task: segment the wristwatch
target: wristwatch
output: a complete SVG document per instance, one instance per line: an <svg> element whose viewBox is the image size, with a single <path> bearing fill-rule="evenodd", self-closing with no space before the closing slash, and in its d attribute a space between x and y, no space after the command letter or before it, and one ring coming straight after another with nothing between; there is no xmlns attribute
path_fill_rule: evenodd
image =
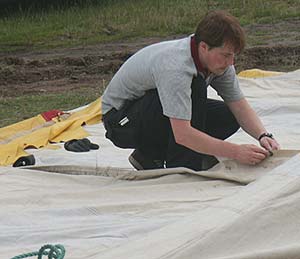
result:
<svg viewBox="0 0 300 259"><path fill-rule="evenodd" d="M267 137L273 139L274 139L273 134L271 133L263 133L258 137L258 141L260 141L263 137Z"/></svg>

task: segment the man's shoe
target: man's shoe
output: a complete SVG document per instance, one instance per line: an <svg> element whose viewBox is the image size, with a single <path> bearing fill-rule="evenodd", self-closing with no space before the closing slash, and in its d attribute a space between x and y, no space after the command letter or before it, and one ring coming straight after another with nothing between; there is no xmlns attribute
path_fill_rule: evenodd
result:
<svg viewBox="0 0 300 259"><path fill-rule="evenodd" d="M129 161L133 167L137 170L157 169L165 168L164 167L164 161L162 160L155 160L145 157L142 153L137 150L134 150L132 154L128 157Z"/></svg>

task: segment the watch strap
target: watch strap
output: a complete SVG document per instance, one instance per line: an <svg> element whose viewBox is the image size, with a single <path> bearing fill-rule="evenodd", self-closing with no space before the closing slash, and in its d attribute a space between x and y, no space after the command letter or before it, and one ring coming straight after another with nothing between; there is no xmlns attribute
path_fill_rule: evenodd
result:
<svg viewBox="0 0 300 259"><path fill-rule="evenodd" d="M258 141L260 141L263 137L267 137L273 139L274 139L273 134L271 133L263 133L259 136Z"/></svg>

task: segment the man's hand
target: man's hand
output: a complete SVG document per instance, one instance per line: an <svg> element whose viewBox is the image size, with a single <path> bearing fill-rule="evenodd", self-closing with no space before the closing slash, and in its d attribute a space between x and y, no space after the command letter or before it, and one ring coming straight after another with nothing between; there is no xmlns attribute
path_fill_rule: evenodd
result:
<svg viewBox="0 0 300 259"><path fill-rule="evenodd" d="M259 163L263 161L269 154L270 153L266 150L262 148L252 144L243 144L239 146L236 158L234 159L241 163L250 165L254 165Z"/></svg>
<svg viewBox="0 0 300 259"><path fill-rule="evenodd" d="M276 150L280 149L280 147L277 141L273 138L268 137L264 137L262 138L261 138L259 142L260 142L260 145L264 148L269 151Z"/></svg>

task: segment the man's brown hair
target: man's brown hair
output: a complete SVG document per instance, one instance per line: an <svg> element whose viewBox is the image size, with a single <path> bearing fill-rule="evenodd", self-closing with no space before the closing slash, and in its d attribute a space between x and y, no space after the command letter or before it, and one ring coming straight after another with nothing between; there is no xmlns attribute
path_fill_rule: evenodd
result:
<svg viewBox="0 0 300 259"><path fill-rule="evenodd" d="M210 48L218 47L222 47L226 43L231 44L234 48L235 53L240 53L244 49L245 45L245 34L239 23L238 19L234 17L225 11L211 11L202 19L197 28L195 34L195 40L198 45L202 41L209 45Z"/></svg>

